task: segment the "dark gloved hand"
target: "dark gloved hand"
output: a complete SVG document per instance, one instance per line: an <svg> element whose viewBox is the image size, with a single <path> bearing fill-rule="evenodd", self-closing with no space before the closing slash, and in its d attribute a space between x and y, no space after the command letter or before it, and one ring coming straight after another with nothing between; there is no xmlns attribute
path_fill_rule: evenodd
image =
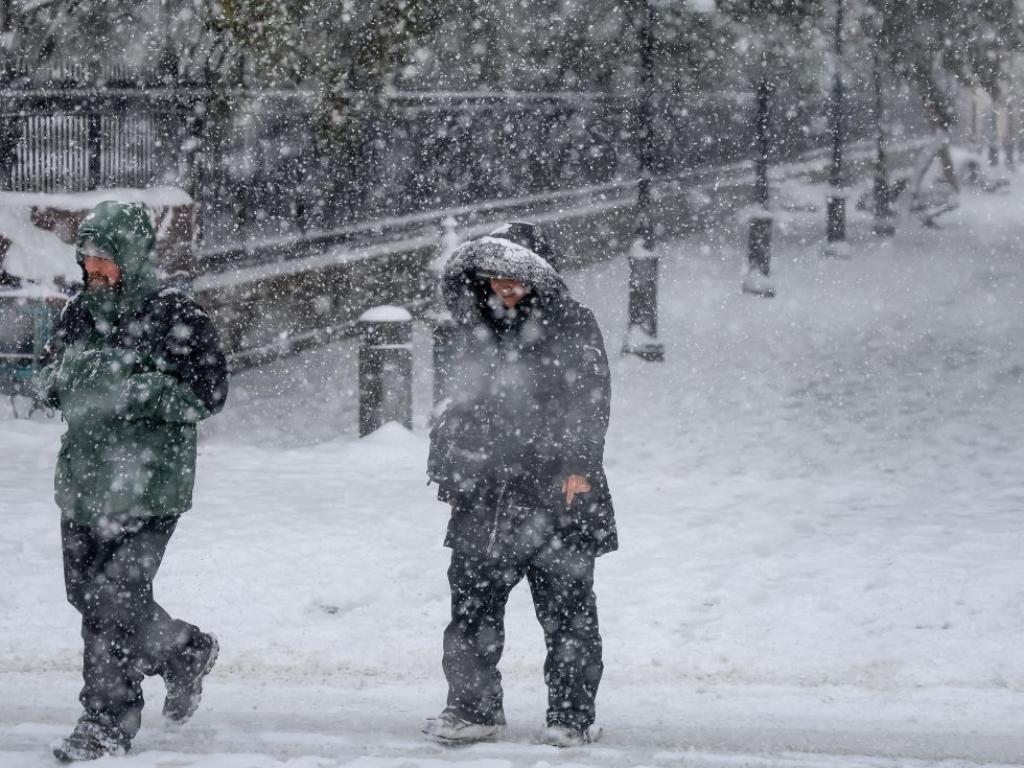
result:
<svg viewBox="0 0 1024 768"><path fill-rule="evenodd" d="M122 382L117 405L117 414L129 421L148 419L165 422L194 423L210 415L208 410L205 406L188 386L167 374L156 372L135 373Z"/></svg>
<svg viewBox="0 0 1024 768"><path fill-rule="evenodd" d="M122 350L86 348L75 344L66 351L49 378L66 419L72 428L91 426L117 416L117 404L121 394L120 389L131 361Z"/></svg>

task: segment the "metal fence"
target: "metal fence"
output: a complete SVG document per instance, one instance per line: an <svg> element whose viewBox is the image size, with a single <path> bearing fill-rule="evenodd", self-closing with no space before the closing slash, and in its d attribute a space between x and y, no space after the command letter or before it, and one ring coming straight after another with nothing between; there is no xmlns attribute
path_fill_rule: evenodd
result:
<svg viewBox="0 0 1024 768"><path fill-rule="evenodd" d="M107 186L144 187L157 180L155 149L158 143L154 121L151 115L86 115L65 114L54 116L25 115L22 127L17 131L23 138L16 147L9 178L9 190L38 192L79 191Z"/></svg>
<svg viewBox="0 0 1024 768"><path fill-rule="evenodd" d="M377 221L628 182L639 175L636 141L639 103L636 97L593 93L392 92L333 96L329 102L313 91L242 88L215 91L202 82L173 80L159 73L61 66L40 73L10 64L0 71L0 188L45 192L79 191L97 187L171 184L184 187L197 200L197 268L203 270L203 255L233 248L260 260L261 243L275 241L266 258L279 258L282 240L329 245L329 233L354 225L370 230ZM689 95L659 95L654 106L653 172L662 178L753 157L753 98L747 93L698 93ZM825 100L802 100L780 90L771 121L775 159L784 160L827 144ZM871 134L872 113L866 93L850 92L848 139L853 142Z"/></svg>
<svg viewBox="0 0 1024 768"><path fill-rule="evenodd" d="M195 107L205 102L209 91L199 83L179 82L169 84L158 72L132 72L122 69L60 64L41 71L29 69L23 62L7 62L0 70L0 188L15 191L38 192L75 192L111 186L143 187L158 184L190 185L190 163L202 125L202 110Z"/></svg>
<svg viewBox="0 0 1024 768"><path fill-rule="evenodd" d="M638 173L636 142L637 99L587 93L392 93L375 99L336 98L329 107L308 92L238 92L221 111L220 143L211 147L205 198L217 201L207 212L207 241L215 247L238 241L306 235L360 222L580 188L635 178ZM663 97L655 107L653 170L659 176L670 176L678 171L739 161L752 156L753 101L749 93L704 94L689 98ZM775 159L784 160L828 143L821 102L776 109L773 126ZM849 140L865 138L871 131L867 98L853 94Z"/></svg>

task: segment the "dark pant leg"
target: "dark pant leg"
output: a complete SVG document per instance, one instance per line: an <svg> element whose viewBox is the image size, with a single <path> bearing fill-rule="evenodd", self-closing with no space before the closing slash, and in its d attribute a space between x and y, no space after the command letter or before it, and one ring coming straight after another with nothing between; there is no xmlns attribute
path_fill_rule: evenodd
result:
<svg viewBox="0 0 1024 768"><path fill-rule="evenodd" d="M118 723L130 739L138 731L143 703L141 684L144 675L160 673L168 659L179 653L198 630L185 622L172 619L153 599L152 584L177 520L153 518L107 537L98 529L62 522L62 531L65 580L69 602L82 614L82 635L84 643L83 671L84 685L79 699L88 714Z"/></svg>
<svg viewBox="0 0 1024 768"><path fill-rule="evenodd" d="M595 594L593 590L594 555L546 548L531 561L525 572L531 587L536 613L544 631L547 653L544 670L549 693L547 719L548 725L562 725L584 728L589 727L595 720L595 699L603 670L601 637L599 631Z"/></svg>
<svg viewBox="0 0 1024 768"><path fill-rule="evenodd" d="M451 621L444 633L443 667L449 686L447 706L469 722L487 724L504 724L501 676L497 668L503 651L505 606L511 590L522 577L522 569L453 550L448 576L451 592Z"/></svg>

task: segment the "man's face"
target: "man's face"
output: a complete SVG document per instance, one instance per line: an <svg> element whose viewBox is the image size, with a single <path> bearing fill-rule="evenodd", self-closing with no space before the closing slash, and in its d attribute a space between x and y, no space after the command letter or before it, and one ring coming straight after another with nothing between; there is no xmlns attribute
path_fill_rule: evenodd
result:
<svg viewBox="0 0 1024 768"><path fill-rule="evenodd" d="M114 287L119 283L121 275L119 268L112 258L85 255L84 260L84 266L87 278L86 285L87 289L96 290Z"/></svg>
<svg viewBox="0 0 1024 768"><path fill-rule="evenodd" d="M527 295L528 291L527 287L522 283L512 278L496 277L490 278L490 287L494 294L498 296L504 306L508 309L512 309Z"/></svg>

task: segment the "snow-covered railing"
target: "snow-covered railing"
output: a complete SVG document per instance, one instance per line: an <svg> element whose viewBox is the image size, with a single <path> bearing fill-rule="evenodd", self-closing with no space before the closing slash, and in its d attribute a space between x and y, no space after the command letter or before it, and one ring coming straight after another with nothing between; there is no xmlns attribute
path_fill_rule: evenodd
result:
<svg viewBox="0 0 1024 768"><path fill-rule="evenodd" d="M305 231L308 237L365 221L415 215L425 210L448 209L613 184L635 175L638 94L621 91L606 92L473 90L419 92L385 88L378 92L316 94L308 90L228 90L222 95L230 104L218 127L220 139L206 147L208 189L216 189L216 204L207 206L204 253L211 254L215 270L216 251L238 250L239 241L255 244ZM657 94L652 167L662 176L676 168L726 164L752 156L748 125L752 106L750 93L731 91ZM786 160L826 143L824 115L819 104L804 100L778 109L773 160ZM851 139L866 137L864 109L855 109L850 128Z"/></svg>
<svg viewBox="0 0 1024 768"><path fill-rule="evenodd" d="M251 262L201 274L193 287L227 327L232 366L246 367L355 334L359 312L381 302L401 304L419 313L427 311L433 298L429 266L447 238L466 239L488 233L501 222L524 218L545 226L563 250L563 269L617 255L631 234L636 196L635 182L624 181L583 190L532 196L523 200L438 210L407 217L393 217L385 228L380 221L350 226L339 232L324 233L298 247L290 258L285 240L267 245L278 257L270 262ZM707 223L713 226L729 213L729 202L714 199L719 195L748 200L754 170L750 160L726 165L689 170L660 178L655 187L664 224L694 226L693 217L712 217ZM827 160L817 149L792 162L772 167L773 183L801 176L825 175ZM848 147L850 163L869 170L875 149L870 141ZM889 148L894 164L904 163L923 142L909 137ZM699 200L709 201L707 212L691 210ZM320 245L333 237L339 238L330 247ZM245 257L259 255L256 248Z"/></svg>
<svg viewBox="0 0 1024 768"><path fill-rule="evenodd" d="M636 204L636 179L627 179L608 183L421 212L416 214L378 218L329 230L309 231L288 237L265 238L240 245L211 247L196 255L200 275L195 284L202 290L243 285L248 282L305 271L360 258L367 258L431 246L444 219L455 219L465 237L485 233L498 221L525 216L538 223ZM690 169L657 177L656 182L662 185L679 184L696 187L712 182L720 184L740 181L752 175L752 161L745 160L734 163ZM828 149L815 149L804 153L798 160L776 167L774 175L802 173L826 157ZM874 149L870 141L850 145L851 158L865 157ZM913 140L907 146L918 146Z"/></svg>

